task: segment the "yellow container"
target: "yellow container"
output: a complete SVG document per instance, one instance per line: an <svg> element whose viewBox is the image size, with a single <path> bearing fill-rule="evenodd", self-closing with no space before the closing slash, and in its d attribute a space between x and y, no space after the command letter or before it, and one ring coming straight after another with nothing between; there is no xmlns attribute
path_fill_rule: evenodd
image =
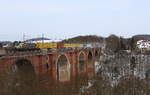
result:
<svg viewBox="0 0 150 95"><path fill-rule="evenodd" d="M57 44L55 43L36 43L36 48L57 48Z"/></svg>
<svg viewBox="0 0 150 95"><path fill-rule="evenodd" d="M69 44L65 43L64 46L64 47L69 48L82 47L84 45L80 44Z"/></svg>

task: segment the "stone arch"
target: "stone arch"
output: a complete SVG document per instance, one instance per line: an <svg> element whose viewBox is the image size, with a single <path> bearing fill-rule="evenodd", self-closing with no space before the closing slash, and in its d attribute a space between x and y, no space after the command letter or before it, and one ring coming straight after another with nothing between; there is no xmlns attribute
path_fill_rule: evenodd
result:
<svg viewBox="0 0 150 95"><path fill-rule="evenodd" d="M34 72L34 67L29 59L25 58L20 58L16 60L13 64L13 71L18 71L27 72L31 71L29 72Z"/></svg>
<svg viewBox="0 0 150 95"><path fill-rule="evenodd" d="M44 56L45 62L46 63L44 63L47 70L49 70L50 66L49 61L49 56L47 55Z"/></svg>
<svg viewBox="0 0 150 95"><path fill-rule="evenodd" d="M84 71L85 67L85 53L84 52L80 52L78 57L79 61L79 65L78 66L79 72Z"/></svg>
<svg viewBox="0 0 150 95"><path fill-rule="evenodd" d="M93 68L93 55L92 51L89 51L88 55L87 66L89 68Z"/></svg>
<svg viewBox="0 0 150 95"><path fill-rule="evenodd" d="M95 58L97 59L99 56L99 51L97 49L95 52Z"/></svg>
<svg viewBox="0 0 150 95"><path fill-rule="evenodd" d="M93 55L91 51L89 51L88 56L88 60L92 60L93 59Z"/></svg>
<svg viewBox="0 0 150 95"><path fill-rule="evenodd" d="M35 72L34 67L29 59L25 58L20 58L16 60L12 65L10 69L11 71L11 75L13 76L12 79L16 81L16 83L24 82L25 83L30 83L30 81L34 81L36 77L36 73Z"/></svg>
<svg viewBox="0 0 150 95"><path fill-rule="evenodd" d="M15 60L9 69L7 75L8 73L9 78L6 80L5 80L8 85L9 83L9 86L7 87L15 88L19 91L22 91L22 88L24 88L32 89L36 82L37 80L36 74L34 70L34 68L31 62L28 58L18 58L17 60L16 58L16 62ZM17 92L12 90L12 93L16 94L15 93ZM26 84L29 84L34 85L32 86L30 86ZM27 94L26 95L30 94L27 92L27 89L26 90Z"/></svg>
<svg viewBox="0 0 150 95"><path fill-rule="evenodd" d="M60 54L62 55L59 55L56 62L57 76L57 80L61 81L61 82L65 81L69 81L70 80L71 72L70 68L71 69L70 67L70 63L68 57L64 54Z"/></svg>

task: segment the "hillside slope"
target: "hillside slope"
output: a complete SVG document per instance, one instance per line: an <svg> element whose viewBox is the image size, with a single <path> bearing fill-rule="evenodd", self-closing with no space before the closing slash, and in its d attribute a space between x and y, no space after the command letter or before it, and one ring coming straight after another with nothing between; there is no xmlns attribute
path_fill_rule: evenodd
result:
<svg viewBox="0 0 150 95"><path fill-rule="evenodd" d="M103 39L105 38L93 35L90 35L86 36L79 36L72 38L61 41L64 43L85 43L98 42L103 42Z"/></svg>

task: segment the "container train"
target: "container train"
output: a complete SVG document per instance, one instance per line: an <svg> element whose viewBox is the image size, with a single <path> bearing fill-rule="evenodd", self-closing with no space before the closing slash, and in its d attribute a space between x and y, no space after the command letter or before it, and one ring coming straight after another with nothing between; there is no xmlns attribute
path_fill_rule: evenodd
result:
<svg viewBox="0 0 150 95"><path fill-rule="evenodd" d="M42 49L47 48L81 48L85 46L82 44L66 43L20 43L20 44L15 46L15 48L20 49L22 48L27 49L28 48L29 49L33 49L33 48L37 49L41 49L44 48Z"/></svg>
<svg viewBox="0 0 150 95"><path fill-rule="evenodd" d="M1 51L0 52L0 56L3 56L9 54L11 55L16 53L17 52L24 52L22 53L27 52L27 53L30 52L35 52L33 51L38 52L48 52L46 51L54 52L58 50L61 51L77 49L84 49L91 48L95 47L91 44L85 44L69 43L38 43L40 42L36 43L26 43L20 42L22 43L15 44L9 47L5 48L2 48L5 50Z"/></svg>
<svg viewBox="0 0 150 95"><path fill-rule="evenodd" d="M36 48L78 48L83 47L83 44L75 44L69 43L71 44L65 43L36 43L35 47L36 45Z"/></svg>

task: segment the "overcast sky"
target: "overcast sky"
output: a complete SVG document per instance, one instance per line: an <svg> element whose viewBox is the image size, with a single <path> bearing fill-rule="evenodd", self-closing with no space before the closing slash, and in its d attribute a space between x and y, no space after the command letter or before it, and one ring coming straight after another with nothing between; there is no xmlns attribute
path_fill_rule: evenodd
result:
<svg viewBox="0 0 150 95"><path fill-rule="evenodd" d="M129 37L136 34L150 34L150 0L0 0L0 40L22 40L23 38L23 32L26 36L25 37L26 39L41 36L43 32L46 38L47 37L53 39L61 39L68 38L80 35L89 35L108 36L111 34L115 34L120 36Z"/></svg>

